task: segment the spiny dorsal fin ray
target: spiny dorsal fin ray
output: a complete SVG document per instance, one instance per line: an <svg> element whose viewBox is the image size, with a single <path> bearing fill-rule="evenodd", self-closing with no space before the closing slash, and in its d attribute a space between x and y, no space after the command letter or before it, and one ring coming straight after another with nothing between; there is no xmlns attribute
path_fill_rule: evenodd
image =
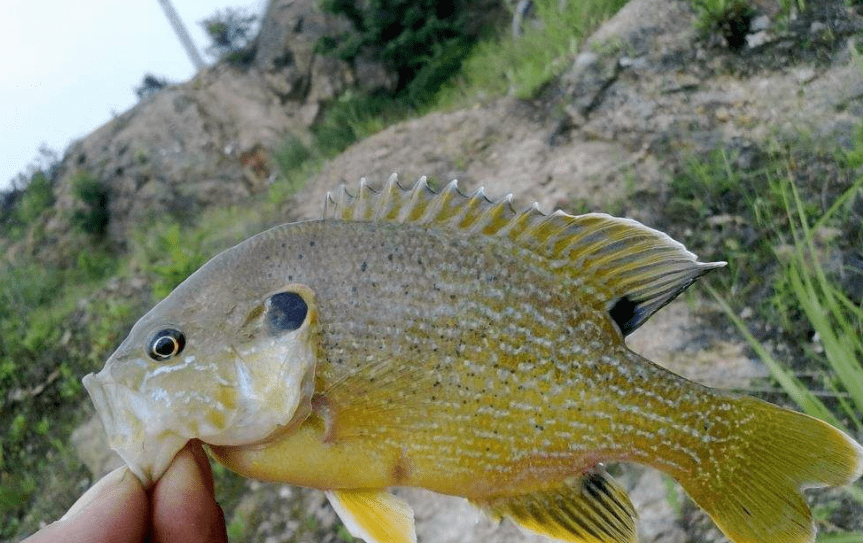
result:
<svg viewBox="0 0 863 543"><path fill-rule="evenodd" d="M393 173L379 193L372 189L364 177L355 196L342 187L327 195L324 218L351 221L373 221L435 225L468 235L500 236L549 259L552 266L568 276L575 286L604 304L624 335L633 331L655 312L674 298L701 275L726 263L699 263L696 256L665 234L632 220L596 213L574 216L559 210L551 214L542 213L536 204L519 213L513 208L510 195L497 201L486 197L482 188L469 195L462 193L454 180L438 193L431 189L423 176L410 188L402 187Z"/></svg>

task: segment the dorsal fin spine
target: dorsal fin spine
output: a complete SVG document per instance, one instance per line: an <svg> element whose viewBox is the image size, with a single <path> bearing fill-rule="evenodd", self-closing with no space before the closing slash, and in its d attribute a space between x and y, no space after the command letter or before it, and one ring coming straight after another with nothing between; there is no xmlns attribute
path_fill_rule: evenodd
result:
<svg viewBox="0 0 863 543"><path fill-rule="evenodd" d="M398 183L397 174L394 173L389 177L377 199L373 216L386 221L391 221L397 218L399 208L398 201L405 191Z"/></svg>
<svg viewBox="0 0 863 543"><path fill-rule="evenodd" d="M409 199L409 203L401 212L398 218L398 222L417 222L423 211L422 205L425 199L427 199L432 192L428 185L426 176L421 176L410 191Z"/></svg>
<svg viewBox="0 0 863 543"><path fill-rule="evenodd" d="M435 197L431 198L431 205L427 215L428 223L448 223L458 212L461 203L465 197L458 188L457 180L453 180Z"/></svg>
<svg viewBox="0 0 863 543"><path fill-rule="evenodd" d="M532 228L532 225L538 220L545 218L545 216L538 208L538 204L534 203L533 205L518 215L512 222L510 227L502 230L513 242L519 243L525 237L524 233Z"/></svg>
<svg viewBox="0 0 863 543"><path fill-rule="evenodd" d="M459 215L457 222L460 227L471 233L477 233L481 232L482 228L480 221L493 202L485 196L483 187L480 187L477 191L470 196Z"/></svg>
<svg viewBox="0 0 863 543"><path fill-rule="evenodd" d="M511 201L512 195L506 197L491 204L478 218L473 229L474 232L481 233L485 235L495 235L500 229L515 213L512 207Z"/></svg>

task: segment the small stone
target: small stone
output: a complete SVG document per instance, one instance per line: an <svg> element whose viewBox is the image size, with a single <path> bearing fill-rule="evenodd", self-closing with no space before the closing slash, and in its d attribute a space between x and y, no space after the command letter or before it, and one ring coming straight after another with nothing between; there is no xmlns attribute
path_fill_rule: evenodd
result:
<svg viewBox="0 0 863 543"><path fill-rule="evenodd" d="M793 74L798 83L802 85L810 82L815 79L816 75L815 70L810 67L805 67L794 70Z"/></svg>
<svg viewBox="0 0 863 543"><path fill-rule="evenodd" d="M750 32L755 33L766 30L770 27L770 18L766 15L760 15L760 16L753 18L750 23Z"/></svg>
<svg viewBox="0 0 863 543"><path fill-rule="evenodd" d="M819 21L814 21L810 26L810 33L814 35L819 34L828 30L828 26Z"/></svg>
<svg viewBox="0 0 863 543"><path fill-rule="evenodd" d="M580 54L576 57L573 66L577 69L583 69L594 65L598 62L599 56L595 53L588 51Z"/></svg>
<svg viewBox="0 0 863 543"><path fill-rule="evenodd" d="M770 32L764 31L760 31L760 32L749 34L745 36L746 41L749 48L755 48L765 44L769 42L771 38Z"/></svg>

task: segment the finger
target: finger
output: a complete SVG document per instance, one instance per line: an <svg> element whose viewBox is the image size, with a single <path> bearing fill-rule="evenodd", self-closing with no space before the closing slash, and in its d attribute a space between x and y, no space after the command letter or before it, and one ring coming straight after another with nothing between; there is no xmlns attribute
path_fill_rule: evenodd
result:
<svg viewBox="0 0 863 543"><path fill-rule="evenodd" d="M52 542L75 543L144 542L147 532L149 517L149 505L146 493L137 478L124 466L112 472L104 477L79 498L62 519L53 523L26 540L26 543L45 543Z"/></svg>
<svg viewBox="0 0 863 543"><path fill-rule="evenodd" d="M192 442L177 454L168 470L158 482L153 490L151 500L153 512L151 539L153 543L165 543L181 541L185 543L212 543L227 542L227 537L224 516L214 497L212 472L206 455L199 442Z"/></svg>

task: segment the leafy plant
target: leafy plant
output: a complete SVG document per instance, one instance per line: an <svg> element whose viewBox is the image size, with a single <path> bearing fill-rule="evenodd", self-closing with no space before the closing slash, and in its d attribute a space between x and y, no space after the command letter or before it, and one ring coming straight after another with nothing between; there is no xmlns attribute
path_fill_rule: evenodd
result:
<svg viewBox="0 0 863 543"><path fill-rule="evenodd" d="M168 295L172 290L205 262L208 255L202 253L200 247L203 236L202 232L193 232L191 228L184 229L178 223L171 223L157 228L152 242L146 244L145 249L147 255L142 259L146 264L147 269L155 274L155 278L153 282L153 296L158 300Z"/></svg>
<svg viewBox="0 0 863 543"><path fill-rule="evenodd" d="M20 223L27 225L35 221L37 217L54 203L54 198L52 190L52 183L43 172L39 171L34 174L17 206L17 217Z"/></svg>
<svg viewBox="0 0 863 543"><path fill-rule="evenodd" d="M158 77L152 74L148 73L144 75L144 76L140 85L134 89L139 100L141 100L155 94L168 85L167 79Z"/></svg>
<svg viewBox="0 0 863 543"><path fill-rule="evenodd" d="M219 11L199 22L212 42L207 51L213 57L231 62L242 63L249 62L255 53L250 46L254 33L257 20L257 16L242 9L228 8L223 11Z"/></svg>
<svg viewBox="0 0 863 543"><path fill-rule="evenodd" d="M105 235L110 219L108 210L109 194L107 186L87 172L82 170L73 177L72 182L74 194L82 205L82 209L77 209L72 215L72 223L83 232L100 238Z"/></svg>
<svg viewBox="0 0 863 543"><path fill-rule="evenodd" d="M356 141L380 130L385 126L387 116L396 116L399 105L387 97L362 95L348 91L340 96L325 112L323 118L313 128L318 150L326 157L334 156Z"/></svg>
<svg viewBox="0 0 863 543"><path fill-rule="evenodd" d="M280 174L269 190L269 198L271 203L278 205L284 202L289 196L293 195L318 168L325 161L316 139L307 145L303 140L294 135L288 135L274 153L274 158Z"/></svg>
<svg viewBox="0 0 863 543"><path fill-rule="evenodd" d="M755 13L748 0L690 0L698 15L696 27L705 34L719 33L724 37L729 48L739 51L746 43L746 36L749 31L751 21Z"/></svg>
<svg viewBox="0 0 863 543"><path fill-rule="evenodd" d="M324 11L345 16L354 25L354 32L323 38L317 46L319 52L332 55L350 62L363 55L382 62L397 74L396 94L403 91L423 72L422 84L414 83L412 93L432 92L459 68L461 59L469 50L467 46L475 39L467 33L467 3L452 0L441 2L433 0L371 0L367 2L352 0L324 0L322 4Z"/></svg>
<svg viewBox="0 0 863 543"><path fill-rule="evenodd" d="M54 202L53 187L53 181L41 170L36 170L30 177L23 182L23 188L14 188L0 195L2 206L0 206L0 224L10 239L18 239L22 237L28 228L32 226L42 213L50 209Z"/></svg>

